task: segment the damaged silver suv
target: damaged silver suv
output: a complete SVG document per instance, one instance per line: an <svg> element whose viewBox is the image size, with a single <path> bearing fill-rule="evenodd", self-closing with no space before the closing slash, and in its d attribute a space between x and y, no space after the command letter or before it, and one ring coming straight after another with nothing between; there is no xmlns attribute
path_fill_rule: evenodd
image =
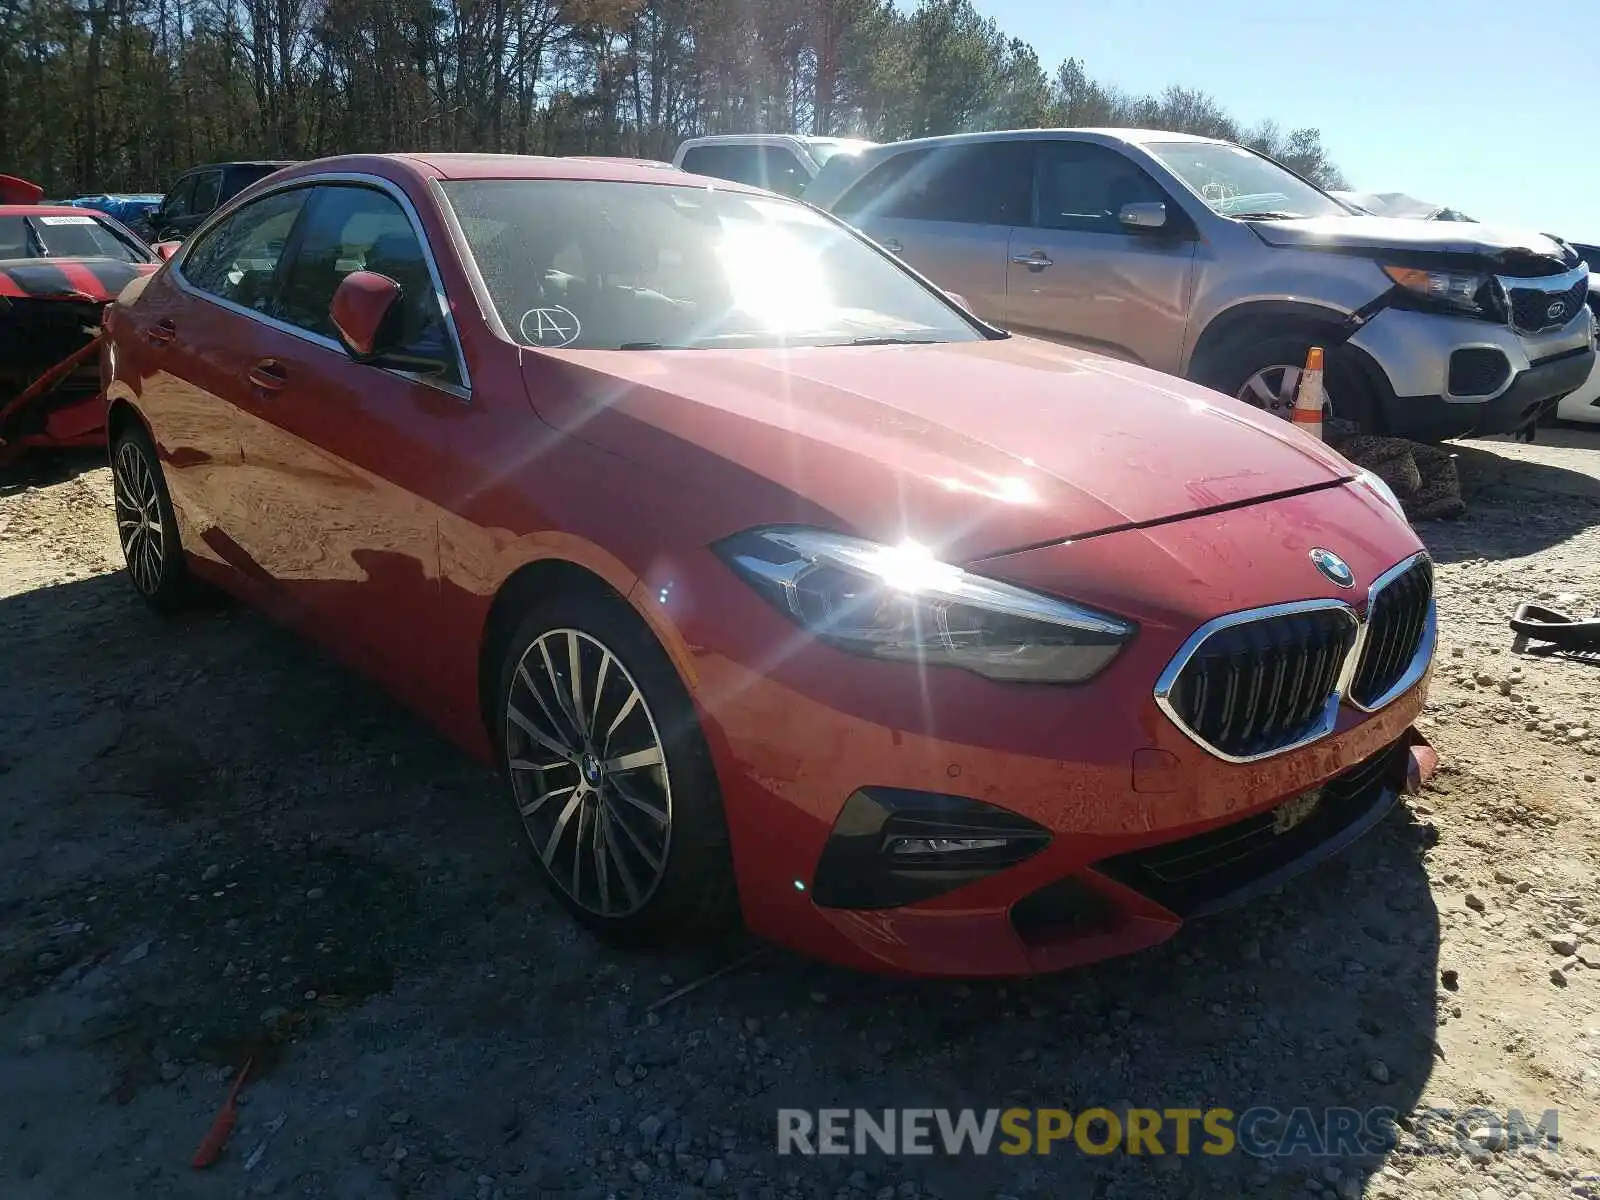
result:
<svg viewBox="0 0 1600 1200"><path fill-rule="evenodd" d="M1172 133L1120 130L1036 130L958 135L883 145L829 161L807 191L807 200L849 221L941 286L960 294L980 317L1020 333L1068 342L1200 382L1287 417L1309 346L1327 350L1328 419L1355 429L1423 440L1528 430L1543 412L1585 381L1595 354L1588 294L1589 268L1572 248L1554 237L1515 234L1479 224L1422 222L1362 215L1271 159L1231 143Z"/></svg>

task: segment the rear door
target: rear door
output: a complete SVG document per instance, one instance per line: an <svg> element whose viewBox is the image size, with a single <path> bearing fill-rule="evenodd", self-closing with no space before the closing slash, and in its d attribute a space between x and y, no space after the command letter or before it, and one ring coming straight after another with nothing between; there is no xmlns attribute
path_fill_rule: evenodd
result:
<svg viewBox="0 0 1600 1200"><path fill-rule="evenodd" d="M448 448L456 428L469 412L466 374L456 341L444 318L443 292L420 229L399 192L379 185L327 182L315 186L270 308L275 325L258 343L239 404L243 463L236 501L247 514L240 540L251 561L270 579L280 613L349 661L405 693L436 675L429 662L436 640L419 634L437 627L439 599L439 514L434 498L450 475ZM404 316L401 351L385 365L358 364L342 349L328 314L338 282L358 268L392 277L402 287Z"/></svg>
<svg viewBox="0 0 1600 1200"><path fill-rule="evenodd" d="M153 276L130 313L133 326L118 343L139 359L140 405L154 432L169 487L179 513L185 547L248 591L260 580L238 548L245 516L239 504L237 471L242 459L237 404L247 388L250 366L271 349L275 332L262 321L291 232L308 194L303 189L269 195L243 207L187 246L170 268Z"/></svg>
<svg viewBox="0 0 1600 1200"><path fill-rule="evenodd" d="M1087 142L1064 140L1038 142L1032 220L1011 231L1008 259L1007 325L1016 331L1062 341L1169 372L1177 372L1191 298L1197 233L1181 208L1141 166L1118 150ZM1164 203L1167 225L1158 229L1128 227L1119 217L1124 206L1135 203Z"/></svg>
<svg viewBox="0 0 1600 1200"><path fill-rule="evenodd" d="M1006 320L1007 251L1013 224L1026 223L1031 208L1033 143L1027 139L947 145L896 155L869 171L833 206L835 211L941 287L961 294L978 316L1001 325Z"/></svg>

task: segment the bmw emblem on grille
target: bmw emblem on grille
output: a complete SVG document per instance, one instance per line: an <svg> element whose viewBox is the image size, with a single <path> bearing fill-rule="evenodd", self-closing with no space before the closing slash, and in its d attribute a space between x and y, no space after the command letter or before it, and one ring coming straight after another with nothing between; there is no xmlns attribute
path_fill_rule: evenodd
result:
<svg viewBox="0 0 1600 1200"><path fill-rule="evenodd" d="M1352 570L1340 556L1324 548L1318 547L1310 550L1310 557L1313 563L1324 576L1340 588L1352 588L1354 584L1354 575Z"/></svg>

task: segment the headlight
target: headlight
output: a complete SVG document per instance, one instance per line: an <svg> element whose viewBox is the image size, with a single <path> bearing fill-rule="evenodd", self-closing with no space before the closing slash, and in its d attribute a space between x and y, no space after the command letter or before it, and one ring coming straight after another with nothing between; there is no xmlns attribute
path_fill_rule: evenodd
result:
<svg viewBox="0 0 1600 1200"><path fill-rule="evenodd" d="M1410 267L1379 264L1381 269L1396 284L1410 293L1439 305L1474 315L1494 316L1498 307L1494 282L1490 275L1470 272L1433 271Z"/></svg>
<svg viewBox="0 0 1600 1200"><path fill-rule="evenodd" d="M726 539L713 549L768 600L819 639L850 652L879 658L960 667L995 680L1065 683L1086 682L1110 663L1134 632L1134 624L1077 605L972 574L937 560L929 549L911 541L891 547L821 530L761 527Z"/></svg>
<svg viewBox="0 0 1600 1200"><path fill-rule="evenodd" d="M1401 502L1390 486L1377 475L1368 470L1362 469L1358 473L1355 481L1357 485L1362 486L1372 491L1384 503L1409 524L1409 520Z"/></svg>

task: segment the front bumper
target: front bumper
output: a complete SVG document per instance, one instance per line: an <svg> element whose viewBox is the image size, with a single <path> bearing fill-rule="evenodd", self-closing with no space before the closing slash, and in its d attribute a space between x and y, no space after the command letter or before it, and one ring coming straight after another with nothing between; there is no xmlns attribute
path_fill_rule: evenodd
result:
<svg viewBox="0 0 1600 1200"><path fill-rule="evenodd" d="M756 933L810 955L859 969L914 975L1018 976L1059 970L1146 948L1170 937L1185 920L1269 888L1333 853L1380 819L1403 784L1411 728L1423 705L1426 677L1374 714L1343 706L1331 734L1295 750L1248 762L1229 761L1199 745L1160 711L1152 685L1188 636L1211 616L1291 598L1351 598L1318 575L1307 557L1313 541L1336 529L1360 579L1355 594L1418 546L1381 504L1353 488L1335 488L1223 513L983 562L974 568L1028 587L1075 577L1074 598L1133 617L1141 627L1122 655L1090 685L1074 688L998 684L963 672L868 661L813 644L710 556L644 577L635 600L672 593L673 621L694 650L689 678L720 778L745 921ZM1049 831L1049 844L1022 861L945 892L892 907L837 907L817 902L818 871L850 797L864 787L956 796L1005 810ZM1138 873L1167 871L1171 853L1240 835L1263 842L1249 864L1187 879L1185 897L1176 896ZM1281 804L1323 787L1344 797L1280 836L1260 837Z"/></svg>
<svg viewBox="0 0 1600 1200"><path fill-rule="evenodd" d="M1555 414L1562 419L1586 423L1600 423L1600 356L1584 382L1578 389L1559 400Z"/></svg>
<svg viewBox="0 0 1600 1200"><path fill-rule="evenodd" d="M1375 314L1349 338L1349 344L1363 352L1377 368L1376 399L1385 432L1425 442L1476 434L1512 433L1528 426L1558 399L1584 384L1594 360L1591 314L1584 308L1562 329L1536 336L1520 335L1508 327L1460 317L1388 308ZM1459 352L1481 353L1497 367L1494 385L1481 393L1461 394L1452 391L1452 357Z"/></svg>

